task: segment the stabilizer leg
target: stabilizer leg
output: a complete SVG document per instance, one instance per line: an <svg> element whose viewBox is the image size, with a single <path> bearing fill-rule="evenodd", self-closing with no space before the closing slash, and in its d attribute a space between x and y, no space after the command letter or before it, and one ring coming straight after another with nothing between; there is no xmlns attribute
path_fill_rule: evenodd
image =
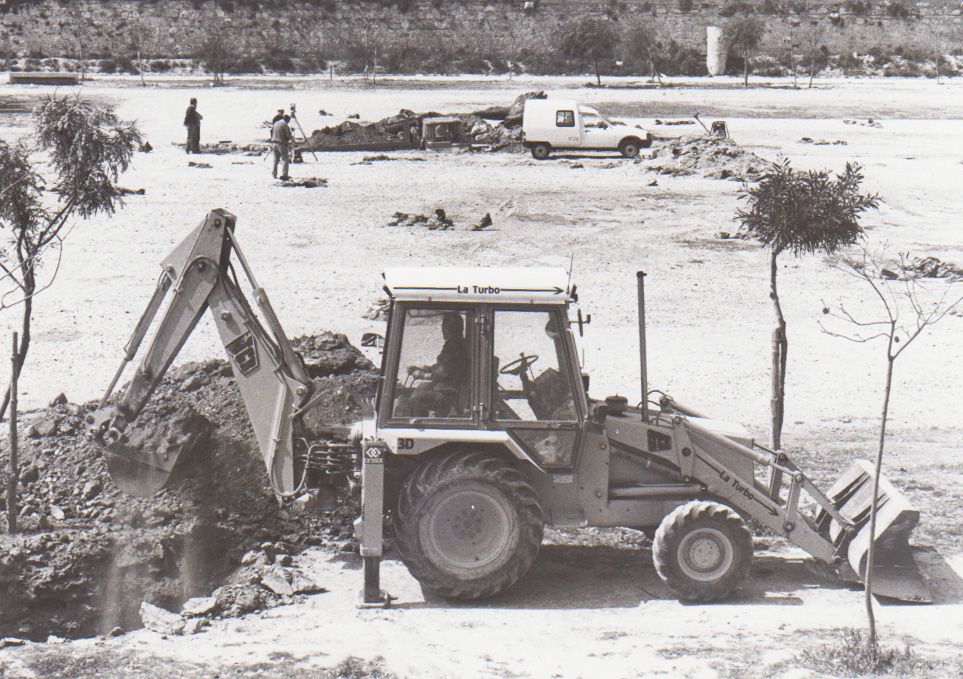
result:
<svg viewBox="0 0 963 679"><path fill-rule="evenodd" d="M384 463L385 449L377 445L366 445L363 449L362 476L362 513L355 525L355 531L360 543L360 551L364 564L364 581L359 607L380 607L388 605L390 598L380 588L380 563L383 552Z"/></svg>

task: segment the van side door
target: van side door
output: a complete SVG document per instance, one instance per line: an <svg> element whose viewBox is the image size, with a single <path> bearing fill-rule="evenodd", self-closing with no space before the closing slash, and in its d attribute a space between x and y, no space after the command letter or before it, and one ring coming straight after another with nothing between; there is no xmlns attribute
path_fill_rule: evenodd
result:
<svg viewBox="0 0 963 679"><path fill-rule="evenodd" d="M582 137L582 130L578 110L574 108L559 108L555 110L555 137L558 140L552 143L556 146L565 147L577 147L581 145Z"/></svg>

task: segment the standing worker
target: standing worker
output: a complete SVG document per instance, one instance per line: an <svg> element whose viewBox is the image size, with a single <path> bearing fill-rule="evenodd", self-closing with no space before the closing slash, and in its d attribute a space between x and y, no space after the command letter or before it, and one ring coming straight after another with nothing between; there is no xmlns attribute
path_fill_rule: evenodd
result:
<svg viewBox="0 0 963 679"><path fill-rule="evenodd" d="M277 171L279 162L283 163L281 180L289 180L289 156L290 146L294 139L293 134L289 125L290 119L290 115L284 115L283 118L274 123L272 130L271 139L273 151L273 164L272 177L277 178Z"/></svg>
<svg viewBox="0 0 963 679"><path fill-rule="evenodd" d="M184 124L187 129L187 136L186 153L200 153L200 124L203 117L197 110L197 98L191 98L185 115Z"/></svg>

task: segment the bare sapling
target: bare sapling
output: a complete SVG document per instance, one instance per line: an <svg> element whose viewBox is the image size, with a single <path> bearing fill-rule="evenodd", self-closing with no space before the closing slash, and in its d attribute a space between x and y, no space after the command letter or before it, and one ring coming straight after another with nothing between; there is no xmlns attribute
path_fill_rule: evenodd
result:
<svg viewBox="0 0 963 679"><path fill-rule="evenodd" d="M827 171L797 171L792 168L788 159L783 159L765 173L757 185L745 187L739 197L747 202L747 208L738 210L735 217L743 231L769 248L769 294L774 306L776 325L772 337L772 446L775 451L781 449L781 437L784 418L788 347L787 326L778 290L778 258L784 251L796 256L819 253L831 255L844 246L853 244L864 234L860 219L863 213L878 206L879 198L874 194L860 193L863 176L859 165L848 163L844 172L833 176Z"/></svg>
<svg viewBox="0 0 963 679"><path fill-rule="evenodd" d="M888 262L882 253L873 254L863 247L858 257L841 257L834 266L840 271L856 279L870 288L878 315L867 317L858 312L853 312L841 303L834 308L823 303L823 313L844 329L834 329L820 323L822 330L829 335L862 344L880 340L885 351L886 366L878 443L876 455L870 515L870 540L865 565L864 598L868 624L868 645L874 661L880 658L876 622L872 601L878 499L895 365L896 361L927 328L934 325L963 303L956 279L923 279L918 271L911 269L909 255L901 254L895 262Z"/></svg>

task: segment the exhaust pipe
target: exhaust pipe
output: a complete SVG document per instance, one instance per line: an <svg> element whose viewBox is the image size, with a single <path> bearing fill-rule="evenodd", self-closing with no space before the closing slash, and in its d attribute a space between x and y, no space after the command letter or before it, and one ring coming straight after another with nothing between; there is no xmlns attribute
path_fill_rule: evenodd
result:
<svg viewBox="0 0 963 679"><path fill-rule="evenodd" d="M647 356L646 341L645 318L644 278L646 275L644 271L638 270L637 275L638 307L639 341L640 363L641 402L642 422L649 422L647 394Z"/></svg>

